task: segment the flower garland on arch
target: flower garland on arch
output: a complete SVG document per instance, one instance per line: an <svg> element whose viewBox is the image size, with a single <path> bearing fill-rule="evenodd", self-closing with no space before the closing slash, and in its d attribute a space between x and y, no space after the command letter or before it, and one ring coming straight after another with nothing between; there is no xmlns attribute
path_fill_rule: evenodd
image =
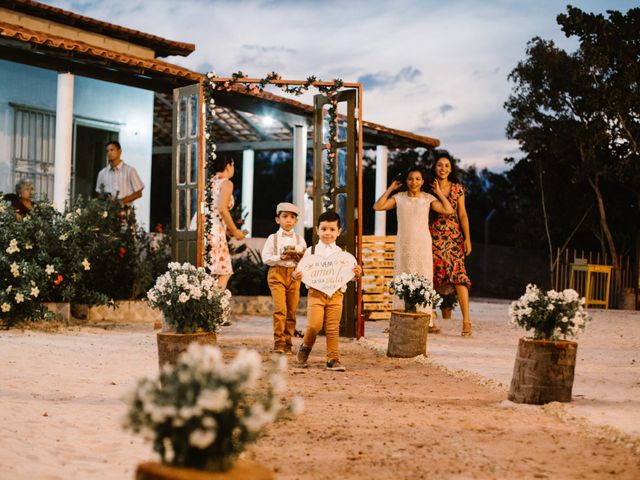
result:
<svg viewBox="0 0 640 480"><path fill-rule="evenodd" d="M305 93L313 86L319 91L327 96L329 106L327 110L329 121L328 143L324 144L324 150L327 150L327 160L325 164L324 184L326 193L323 199L324 208L328 210L334 208L332 199L335 188L333 184L338 148L338 101L336 95L345 83L340 79L334 79L331 85L313 85L321 80L314 76L309 76L303 85L277 84L278 87L286 93L299 96ZM236 86L244 86L246 93L255 94L263 92L266 86L275 80L281 80L281 76L274 70L256 82L246 82L246 76L241 70L232 74L230 79L224 82L216 81L216 76L214 72L208 72L204 84L204 102L203 109L207 158L205 166L217 158L215 141L213 134L216 113L214 95L216 91L229 91L234 90ZM206 179L204 200L207 205L211 202L211 180L214 176L210 173ZM205 232L209 232L215 212L208 208L205 225ZM210 246L207 241L205 252L205 259L210 256ZM207 239L208 233L204 233Z"/></svg>

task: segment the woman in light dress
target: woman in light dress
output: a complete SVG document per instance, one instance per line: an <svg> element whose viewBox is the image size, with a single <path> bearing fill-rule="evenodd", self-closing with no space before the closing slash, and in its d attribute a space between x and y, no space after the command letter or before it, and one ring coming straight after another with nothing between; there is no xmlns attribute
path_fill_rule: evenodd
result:
<svg viewBox="0 0 640 480"><path fill-rule="evenodd" d="M230 179L234 176L235 169L233 159L230 155L219 155L213 163L214 175L210 181L211 198L208 210L210 229L207 233L207 237L209 249L206 261L209 272L217 277L218 286L221 290L225 290L230 277L233 273L231 258L227 241L227 231L238 240L244 239L245 235L235 224L230 212L234 205L233 190L233 184Z"/></svg>
<svg viewBox="0 0 640 480"><path fill-rule="evenodd" d="M398 226L394 259L394 276L403 273L414 273L422 275L432 281L433 277L433 263L431 237L428 233L429 209L441 214L453 214L454 210L448 200L443 194L437 182L432 185L435 196L422 191L427 176L420 167L415 166L408 171L405 180L406 190L391 196L392 193L402 187L403 183L396 179L374 204L374 210L381 211L397 208L397 222ZM394 308L403 309L402 301L394 299ZM431 321L429 331L436 334L439 329ZM430 312L430 308L425 311Z"/></svg>

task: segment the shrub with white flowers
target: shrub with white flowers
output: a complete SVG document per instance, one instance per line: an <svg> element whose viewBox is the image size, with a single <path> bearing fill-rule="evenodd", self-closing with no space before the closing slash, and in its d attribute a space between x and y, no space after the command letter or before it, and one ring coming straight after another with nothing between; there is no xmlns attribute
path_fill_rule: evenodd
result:
<svg viewBox="0 0 640 480"><path fill-rule="evenodd" d="M423 275L417 274L402 273L393 277L389 285L391 293L404 301L406 312L416 312L418 306L435 308L439 306L442 300L439 294L433 289L432 282Z"/></svg>
<svg viewBox="0 0 640 480"><path fill-rule="evenodd" d="M222 291L218 290L216 279L205 271L203 267L198 268L188 263L170 262L168 270L157 278L155 286L147 292L147 298L150 306L161 310L168 325L178 333L194 333L199 331L212 332L217 332L229 312L231 295L228 290Z"/></svg>
<svg viewBox="0 0 640 480"><path fill-rule="evenodd" d="M295 398L289 403L285 403L282 398L286 385L286 357L274 357L267 382L260 382L262 363L260 355L255 351L241 349L230 364L225 364L220 350L216 347L202 345L194 342L179 358L175 366L165 365L157 380L142 379L126 400L129 407L124 426L152 441L154 450L159 453L164 463L203 470L228 470L248 443L255 441L265 427L286 413L298 414L302 409L301 399Z"/></svg>
<svg viewBox="0 0 640 480"><path fill-rule="evenodd" d="M519 326L534 331L534 339L557 340L561 338L565 339L569 336L573 337L583 330L590 318L584 309L585 299L580 297L576 290L566 289L561 292L550 290L545 293L535 285L529 284L526 288L525 294L516 301L512 302L509 308L510 323L515 326Z"/></svg>

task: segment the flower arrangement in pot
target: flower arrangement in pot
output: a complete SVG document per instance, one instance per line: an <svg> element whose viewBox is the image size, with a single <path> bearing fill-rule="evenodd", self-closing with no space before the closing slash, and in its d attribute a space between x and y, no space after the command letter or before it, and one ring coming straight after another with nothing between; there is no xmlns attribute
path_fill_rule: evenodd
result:
<svg viewBox="0 0 640 480"><path fill-rule="evenodd" d="M401 274L394 276L389 285L391 293L405 302L405 312L415 313L419 307L427 308L428 307L435 308L440 305L442 300L439 294L433 289L432 282L427 278L422 275L418 274L401 273Z"/></svg>
<svg viewBox="0 0 640 480"><path fill-rule="evenodd" d="M230 294L229 290L221 291L217 288L216 279L202 268L198 268L188 263L171 262L165 273L158 277L154 286L147 293L148 302L151 307L159 309L164 315L163 331L157 334L160 367L166 362L174 363L178 355L183 352L192 341L212 344L216 344L216 335L228 314L230 306Z"/></svg>
<svg viewBox="0 0 640 480"><path fill-rule="evenodd" d="M274 358L267 381L261 381L262 361L258 352L242 349L230 363L225 364L221 351L216 347L192 343L178 359L175 365L164 365L158 379L141 379L126 400L128 408L124 426L152 441L154 450L161 456L162 464L151 462L139 465L136 479L177 478L208 478L194 475L193 470L215 472L234 470L235 478L272 478L272 472L262 466L245 461L235 462L248 444L256 440L266 426L287 413L298 414L302 408L301 400L296 398L289 402L284 402L286 359L282 357Z"/></svg>
<svg viewBox="0 0 640 480"><path fill-rule="evenodd" d="M575 337L583 330L590 319L584 308L585 300L575 290L567 289L561 292L550 290L545 293L535 285L529 284L526 288L525 294L511 304L509 310L511 324L533 332L533 338L520 338L508 399L518 403L544 404L553 401L570 402L574 377L577 343L573 341L568 341L566 337Z"/></svg>
<svg viewBox="0 0 640 480"><path fill-rule="evenodd" d="M442 319L450 319L452 310L458 305L457 294L454 292L446 294L442 295L442 301L440 307L442 314Z"/></svg>
<svg viewBox="0 0 640 480"><path fill-rule="evenodd" d="M389 284L391 293L400 299L404 301L405 311L392 310L389 328L389 338L387 355L394 357L413 357L426 354L426 344L430 318L429 308L436 308L441 302L441 297L433 288L432 283L429 279L419 274L400 273L393 278Z"/></svg>

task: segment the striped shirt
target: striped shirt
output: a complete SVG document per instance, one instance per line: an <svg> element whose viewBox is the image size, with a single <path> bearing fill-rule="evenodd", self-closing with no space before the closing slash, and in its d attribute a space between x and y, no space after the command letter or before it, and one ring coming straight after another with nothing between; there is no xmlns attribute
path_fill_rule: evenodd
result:
<svg viewBox="0 0 640 480"><path fill-rule="evenodd" d="M104 187L104 192L110 194L119 198L123 198L143 189L144 185L134 167L127 165L121 161L117 167L113 168L109 165L102 169L98 174L96 186L96 191L99 192L102 184Z"/></svg>

